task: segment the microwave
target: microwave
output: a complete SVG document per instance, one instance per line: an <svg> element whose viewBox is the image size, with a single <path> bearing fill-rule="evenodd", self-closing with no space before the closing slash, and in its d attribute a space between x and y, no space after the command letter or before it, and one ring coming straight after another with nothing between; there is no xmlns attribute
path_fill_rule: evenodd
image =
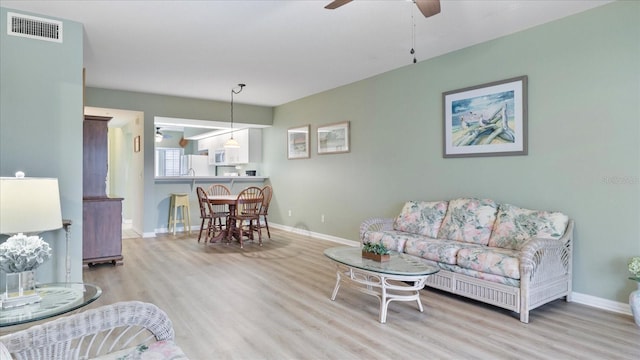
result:
<svg viewBox="0 0 640 360"><path fill-rule="evenodd" d="M226 163L226 150L224 149L216 149L214 153L214 162L217 164L222 164Z"/></svg>

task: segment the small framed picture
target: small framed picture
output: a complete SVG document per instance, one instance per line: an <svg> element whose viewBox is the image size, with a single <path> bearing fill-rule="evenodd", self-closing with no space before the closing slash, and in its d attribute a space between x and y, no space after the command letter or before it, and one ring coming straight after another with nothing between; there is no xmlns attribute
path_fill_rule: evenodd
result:
<svg viewBox="0 0 640 360"><path fill-rule="evenodd" d="M520 77L489 83L443 93L443 113L444 117L443 154L444 158L459 157L522 155L527 155L527 76Z"/></svg>
<svg viewBox="0 0 640 360"><path fill-rule="evenodd" d="M310 132L310 128L309 124L304 126L296 127L288 129L287 134L287 153L288 159L301 159L310 157L310 149L309 151L310 142L309 138Z"/></svg>
<svg viewBox="0 0 640 360"><path fill-rule="evenodd" d="M317 128L317 150L318 154L326 154L345 153L350 151L350 123L348 121L320 126Z"/></svg>
<svg viewBox="0 0 640 360"><path fill-rule="evenodd" d="M134 138L134 145L133 143L134 152L140 152L141 142L141 137L139 135Z"/></svg>

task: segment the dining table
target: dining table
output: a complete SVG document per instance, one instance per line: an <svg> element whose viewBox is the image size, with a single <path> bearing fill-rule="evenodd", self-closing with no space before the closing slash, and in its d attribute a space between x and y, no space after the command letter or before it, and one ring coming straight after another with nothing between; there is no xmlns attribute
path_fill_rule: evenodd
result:
<svg viewBox="0 0 640 360"><path fill-rule="evenodd" d="M237 202L238 195L208 195L207 199L211 205L227 205L229 212L229 216L235 213ZM227 225L223 231L221 231L218 235L212 236L209 242L216 242L227 239L226 240L230 241L233 235L235 235L235 222L231 221L227 217Z"/></svg>
<svg viewBox="0 0 640 360"><path fill-rule="evenodd" d="M207 199L211 205L224 205L228 206L230 216L235 214L238 203L238 195L208 195ZM214 243L223 240L227 240L229 243L234 238L241 242L240 235L236 228L236 223L229 218L227 220L227 226L217 235L212 236L209 242ZM244 203L253 202L262 202L262 199L245 199L240 201ZM249 235L252 239L253 234Z"/></svg>

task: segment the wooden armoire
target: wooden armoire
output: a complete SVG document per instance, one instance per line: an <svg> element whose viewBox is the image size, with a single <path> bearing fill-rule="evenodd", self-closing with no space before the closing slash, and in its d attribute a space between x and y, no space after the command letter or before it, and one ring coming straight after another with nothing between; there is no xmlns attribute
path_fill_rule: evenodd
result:
<svg viewBox="0 0 640 360"><path fill-rule="evenodd" d="M106 193L106 183L108 168L108 123L111 117L85 115L83 125L83 263L91 266L96 263L110 262L115 265L123 261L122 250L122 198L109 196Z"/></svg>

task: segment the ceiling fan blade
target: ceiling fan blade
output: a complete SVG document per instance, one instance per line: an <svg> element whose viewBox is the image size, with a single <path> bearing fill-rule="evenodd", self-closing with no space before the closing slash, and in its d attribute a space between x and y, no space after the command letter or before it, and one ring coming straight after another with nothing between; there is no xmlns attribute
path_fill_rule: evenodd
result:
<svg viewBox="0 0 640 360"><path fill-rule="evenodd" d="M421 12L425 17L429 17L438 14L441 10L440 5L440 1L438 0L414 0L415 3Z"/></svg>
<svg viewBox="0 0 640 360"><path fill-rule="evenodd" d="M325 6L325 9L335 9L348 3L352 1L353 0L334 0L329 4Z"/></svg>

